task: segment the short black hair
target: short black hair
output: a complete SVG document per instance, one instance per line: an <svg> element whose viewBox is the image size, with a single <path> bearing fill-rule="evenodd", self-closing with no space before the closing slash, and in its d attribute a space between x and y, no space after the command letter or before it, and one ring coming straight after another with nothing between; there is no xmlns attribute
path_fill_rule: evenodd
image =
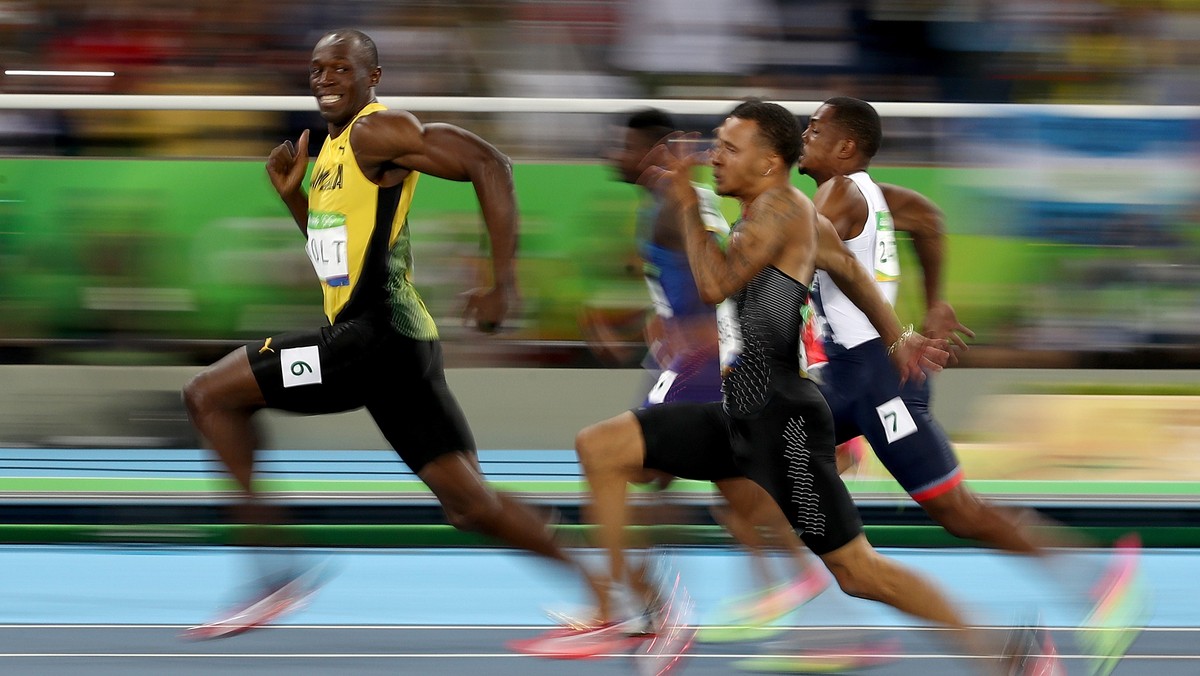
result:
<svg viewBox="0 0 1200 676"><path fill-rule="evenodd" d="M880 117L875 109L865 101L850 97L841 96L828 99L824 103L835 110L833 122L844 129L855 142L860 151L868 158L873 158L879 150L882 140L882 127Z"/></svg>
<svg viewBox="0 0 1200 676"><path fill-rule="evenodd" d="M646 108L632 113L626 121L626 127L642 133L651 141L658 141L676 130L673 120L669 114L659 109L653 108Z"/></svg>
<svg viewBox="0 0 1200 676"><path fill-rule="evenodd" d="M355 50L369 69L373 69L379 66L378 50L376 44L367 34L355 29L338 29L326 33L322 40L335 36L346 38L355 43Z"/></svg>
<svg viewBox="0 0 1200 676"><path fill-rule="evenodd" d="M801 138L802 130L796 117L784 107L777 104L756 99L749 99L736 106L728 116L756 122L762 135L773 150L781 156L788 167L794 165L800 157L802 143Z"/></svg>

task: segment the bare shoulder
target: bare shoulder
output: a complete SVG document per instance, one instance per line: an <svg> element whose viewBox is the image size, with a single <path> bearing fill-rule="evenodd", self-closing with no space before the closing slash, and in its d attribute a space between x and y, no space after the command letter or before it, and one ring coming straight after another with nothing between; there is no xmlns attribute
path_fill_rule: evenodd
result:
<svg viewBox="0 0 1200 676"><path fill-rule="evenodd" d="M862 200L863 196L857 185L848 176L834 176L820 185L813 199L817 204L843 202L847 200Z"/></svg>
<svg viewBox="0 0 1200 676"><path fill-rule="evenodd" d="M881 183L879 185L894 221L897 229L903 231L912 231L927 228L933 224L940 223L943 217L941 210L934 202L924 195L914 190L893 184Z"/></svg>
<svg viewBox="0 0 1200 676"><path fill-rule="evenodd" d="M773 188L763 193L756 201L754 207L756 220L769 220L790 222L800 220L810 216L813 208L812 203L806 195L796 188L790 185Z"/></svg>
<svg viewBox="0 0 1200 676"><path fill-rule="evenodd" d="M357 153L390 157L394 157L418 150L422 143L423 126L416 116L404 110L383 110L358 119L352 128L350 139Z"/></svg>

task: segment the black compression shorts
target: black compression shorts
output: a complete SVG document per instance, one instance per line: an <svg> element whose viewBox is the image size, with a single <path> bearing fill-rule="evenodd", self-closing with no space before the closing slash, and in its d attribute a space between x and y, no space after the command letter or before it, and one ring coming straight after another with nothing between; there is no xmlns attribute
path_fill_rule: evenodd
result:
<svg viewBox="0 0 1200 676"><path fill-rule="evenodd" d="M646 450L644 466L684 478L713 481L744 476L756 482L771 494L808 547L818 555L835 551L862 533L861 517L837 471L834 455L833 430L829 410L815 385L807 381L787 397L777 392L754 418L736 418L728 415L720 403L697 404L691 403L664 404L634 411L642 429Z"/></svg>
<svg viewBox="0 0 1200 676"><path fill-rule="evenodd" d="M346 411L365 406L388 442L415 473L432 459L449 452L475 452L475 443L462 412L448 388L443 371L441 347L439 341L418 341L396 333L384 319L362 318L337 323L314 331L286 333L246 346L255 377L269 407L304 414L320 414Z"/></svg>

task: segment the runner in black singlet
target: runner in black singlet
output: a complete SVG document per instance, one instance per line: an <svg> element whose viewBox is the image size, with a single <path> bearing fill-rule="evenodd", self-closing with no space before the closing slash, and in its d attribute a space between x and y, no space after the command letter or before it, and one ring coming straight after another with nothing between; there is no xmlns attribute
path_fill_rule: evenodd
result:
<svg viewBox="0 0 1200 676"><path fill-rule="evenodd" d="M918 334L902 330L889 305L851 254L818 256L820 238L837 238L809 200L789 183L789 172L800 154L801 128L785 107L753 100L739 105L719 128L711 158L717 192L742 201L743 215L724 250L710 238L700 219L696 194L689 180L690 161L658 152L664 166L648 167L643 182L667 183L672 199L685 215L686 249L703 300L732 302L723 318L724 403L669 403L620 415L583 430L576 439L597 507L621 513L626 482L605 480L594 472L612 472L614 463L591 464L588 457L618 456L617 468L647 466L694 479L717 480L746 475L771 494L810 548L821 558L846 593L883 602L928 621L959 630L953 633L972 654L1000 656L1003 650L980 632L970 630L960 611L928 580L875 551L863 535L859 516L835 468L832 419L818 388L802 371L799 350L801 313L818 261L850 295L884 337L890 357L905 377L923 377L922 368L937 368L949 356ZM610 573L615 581L625 579L622 532L619 523L600 523L600 537L609 554ZM1016 660L983 660L984 665L998 672ZM600 636L612 630L602 626L589 631ZM580 634L560 641L581 643Z"/></svg>

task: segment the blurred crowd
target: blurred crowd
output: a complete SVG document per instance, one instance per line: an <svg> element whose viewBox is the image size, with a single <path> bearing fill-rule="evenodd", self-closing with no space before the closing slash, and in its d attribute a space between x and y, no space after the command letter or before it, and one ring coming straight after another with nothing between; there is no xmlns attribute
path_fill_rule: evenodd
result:
<svg viewBox="0 0 1200 676"><path fill-rule="evenodd" d="M779 100L820 100L836 92L875 101L1059 102L1170 104L1200 104L1200 2L1185 0L364 0L231 3L215 0L0 0L0 65L5 69L112 70L114 78L4 76L0 80L0 93L306 94L306 61L315 39L330 27L360 27L376 39L385 71L380 95L732 98L751 93ZM7 152L34 151L73 154L251 155L298 121L276 113L175 113L34 115L9 112L0 117ZM578 118L547 130L543 120L491 117L467 121L487 127L511 152L572 157L589 149L571 138L594 122Z"/></svg>
<svg viewBox="0 0 1200 676"><path fill-rule="evenodd" d="M102 70L114 77L0 75L0 94L86 93L220 95L308 95L308 58L318 36L335 27L360 27L378 43L382 68L381 96L509 96L601 98L822 100L837 93L877 101L1200 104L1200 0L359 0L232 3L216 0L0 0L0 70ZM290 225L262 179L261 160L280 140L324 127L315 112L0 110L0 312L0 343L66 338L226 339L258 335L319 321L313 282ZM878 175L928 193L946 210L952 252L948 291L985 346L1025 351L1056 350L1109 355L1158 350L1145 365L1200 364L1200 265L1200 126L1195 118L1091 119L1043 114L995 120L887 117ZM608 146L609 115L450 111L420 114L475 130L515 159L522 212L523 303L516 336L538 342L542 360L557 345L581 340L580 310L621 313L648 303L632 246L635 193L597 169ZM448 336L455 334L456 297L478 275L478 217L469 193L443 193L428 181L415 208L420 286ZM88 163L18 159L36 157L222 158L225 163ZM718 119L681 115L686 128L710 130Z"/></svg>

